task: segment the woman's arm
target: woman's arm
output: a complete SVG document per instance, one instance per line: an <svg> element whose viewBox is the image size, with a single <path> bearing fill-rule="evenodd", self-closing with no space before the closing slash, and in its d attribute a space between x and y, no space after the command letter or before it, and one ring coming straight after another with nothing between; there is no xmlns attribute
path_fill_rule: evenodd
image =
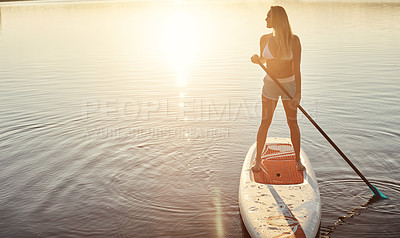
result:
<svg viewBox="0 0 400 238"><path fill-rule="evenodd" d="M294 35L293 44L293 69L295 77L296 89L296 90L293 101L297 106L300 102L301 98L301 74L300 70L301 54L301 44L299 39L298 36Z"/></svg>
<svg viewBox="0 0 400 238"><path fill-rule="evenodd" d="M262 55L265 47L266 46L267 38L270 37L270 34L266 35L263 35L260 39L260 54L258 55L256 54L251 57L251 61L256 64L258 64L258 60L263 64L267 63L266 62L266 61Z"/></svg>
<svg viewBox="0 0 400 238"><path fill-rule="evenodd" d="M260 39L260 50L259 59L263 65L264 64L266 63L265 57L264 59L263 55L262 57L264 49L266 45L268 35L263 35Z"/></svg>

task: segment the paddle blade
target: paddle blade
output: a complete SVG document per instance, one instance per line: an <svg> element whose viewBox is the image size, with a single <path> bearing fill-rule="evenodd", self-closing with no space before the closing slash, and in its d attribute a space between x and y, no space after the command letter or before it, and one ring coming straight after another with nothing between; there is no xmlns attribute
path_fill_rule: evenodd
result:
<svg viewBox="0 0 400 238"><path fill-rule="evenodd" d="M389 198L386 196L381 192L373 185L370 185L374 188L375 188L376 191L374 191L370 189L373 193L374 195L375 196L376 196L387 199Z"/></svg>

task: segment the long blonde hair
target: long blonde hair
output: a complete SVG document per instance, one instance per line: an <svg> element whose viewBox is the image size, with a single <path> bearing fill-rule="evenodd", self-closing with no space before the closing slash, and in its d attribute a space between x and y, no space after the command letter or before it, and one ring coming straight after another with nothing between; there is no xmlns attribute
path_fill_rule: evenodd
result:
<svg viewBox="0 0 400 238"><path fill-rule="evenodd" d="M287 14L284 8L280 6L271 6L270 10L273 23L273 25L275 40L278 46L280 52L282 56L282 59L290 59L292 55L292 45L293 35Z"/></svg>

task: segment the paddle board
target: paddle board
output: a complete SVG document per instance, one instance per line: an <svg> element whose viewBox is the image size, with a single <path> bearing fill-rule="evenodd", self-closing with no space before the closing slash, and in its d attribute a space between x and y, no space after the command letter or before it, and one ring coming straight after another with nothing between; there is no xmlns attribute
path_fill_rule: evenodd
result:
<svg viewBox="0 0 400 238"><path fill-rule="evenodd" d="M321 219L321 204L319 191L317 181L309 160L303 150L301 149L300 155L302 163L307 169L303 171L298 171L296 167L295 156L291 140L287 138L267 138L262 154L261 168L260 172L253 172L251 169L255 161L256 153L256 142L252 145L247 155L243 164L240 180L239 193L239 200L240 212L245 226L251 237L277 237L281 238L286 237L305 237L310 238L319 237L319 230Z"/></svg>

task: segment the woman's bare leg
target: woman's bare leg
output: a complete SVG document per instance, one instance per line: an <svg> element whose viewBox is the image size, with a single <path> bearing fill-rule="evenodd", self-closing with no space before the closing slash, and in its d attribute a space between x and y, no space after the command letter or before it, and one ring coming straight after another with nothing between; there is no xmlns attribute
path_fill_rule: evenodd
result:
<svg viewBox="0 0 400 238"><path fill-rule="evenodd" d="M297 169L300 170L304 170L305 168L301 162L300 157L300 130L297 121L297 108L295 105L294 106L290 100L282 100L286 115L287 118L287 122L290 130L291 140L294 148L296 161L297 163Z"/></svg>
<svg viewBox="0 0 400 238"><path fill-rule="evenodd" d="M256 171L260 170L261 157L262 151L264 147L268 130L270 125L272 121L273 115L277 104L277 100L273 100L263 97L262 98L262 117L260 126L257 135L257 153L255 166L252 168L255 172Z"/></svg>

